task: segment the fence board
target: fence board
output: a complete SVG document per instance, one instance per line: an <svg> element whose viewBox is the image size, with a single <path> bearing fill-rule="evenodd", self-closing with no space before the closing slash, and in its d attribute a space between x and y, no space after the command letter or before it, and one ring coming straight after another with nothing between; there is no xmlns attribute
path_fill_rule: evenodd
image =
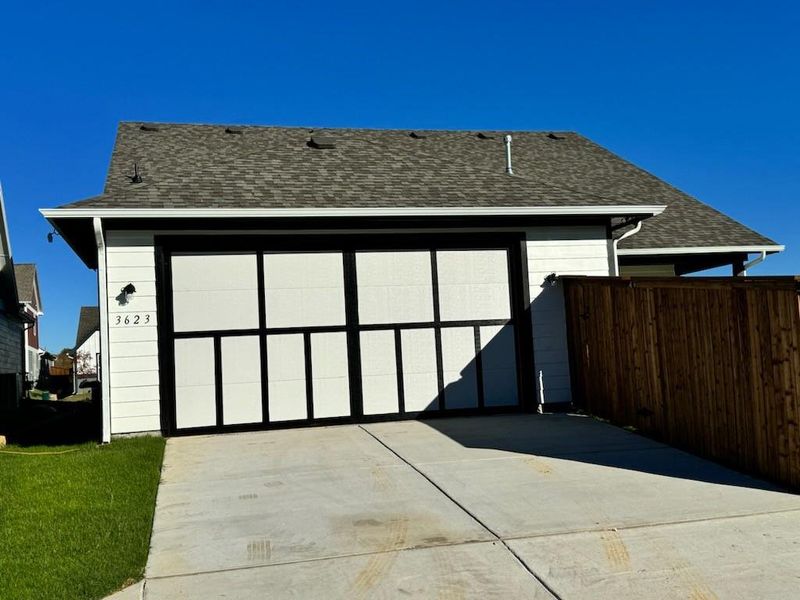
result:
<svg viewBox="0 0 800 600"><path fill-rule="evenodd" d="M575 404L620 425L634 425L643 433L701 455L794 488L800 487L800 278L635 278L563 277Z"/></svg>

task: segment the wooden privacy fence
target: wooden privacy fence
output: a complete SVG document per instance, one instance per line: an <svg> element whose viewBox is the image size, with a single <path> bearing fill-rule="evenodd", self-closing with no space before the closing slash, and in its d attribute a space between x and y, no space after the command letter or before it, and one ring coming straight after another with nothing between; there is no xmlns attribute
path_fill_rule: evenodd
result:
<svg viewBox="0 0 800 600"><path fill-rule="evenodd" d="M675 446L789 486L800 489L800 313L799 278L671 278L657 279L582 277L563 277L567 316L574 402L583 409L620 425L633 425L643 433Z"/></svg>

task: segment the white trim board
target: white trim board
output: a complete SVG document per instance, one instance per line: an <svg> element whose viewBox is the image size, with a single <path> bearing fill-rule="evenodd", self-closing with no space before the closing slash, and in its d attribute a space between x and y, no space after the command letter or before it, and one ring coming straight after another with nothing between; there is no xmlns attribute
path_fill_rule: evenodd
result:
<svg viewBox="0 0 800 600"><path fill-rule="evenodd" d="M489 207L392 207L372 208L368 207L316 208L66 208L40 209L40 213L47 218L193 218L256 218L357 217L426 216L526 216L610 216L638 214L652 216L660 214L666 209L666 205L608 205L601 206Z"/></svg>
<svg viewBox="0 0 800 600"><path fill-rule="evenodd" d="M652 248L643 248L629 249L619 248L617 254L621 256L642 256L665 255L698 254L721 253L746 253L769 252L781 252L785 250L785 245L755 245L751 246L724 246L690 247Z"/></svg>

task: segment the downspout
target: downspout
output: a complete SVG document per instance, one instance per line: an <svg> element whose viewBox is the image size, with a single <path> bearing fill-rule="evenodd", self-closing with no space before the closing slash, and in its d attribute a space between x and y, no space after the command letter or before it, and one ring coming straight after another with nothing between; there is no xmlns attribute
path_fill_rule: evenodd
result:
<svg viewBox="0 0 800 600"><path fill-rule="evenodd" d="M618 238L614 239L612 242L613 264L613 276L619 276L618 252L618 243L621 241L634 235L640 231L642 226L643 220L639 220L633 229L626 232Z"/></svg>
<svg viewBox="0 0 800 600"><path fill-rule="evenodd" d="M761 263L766 259L767 255L767 251L761 251L759 256L751 261L744 264L741 271L736 275L738 276L747 277L747 270Z"/></svg>
<svg viewBox="0 0 800 600"><path fill-rule="evenodd" d="M94 217L93 224L97 248L98 267L97 265L100 323L101 382L102 398L102 442L108 444L111 440L110 373L109 336L108 301L107 270L106 265L106 251L101 218Z"/></svg>

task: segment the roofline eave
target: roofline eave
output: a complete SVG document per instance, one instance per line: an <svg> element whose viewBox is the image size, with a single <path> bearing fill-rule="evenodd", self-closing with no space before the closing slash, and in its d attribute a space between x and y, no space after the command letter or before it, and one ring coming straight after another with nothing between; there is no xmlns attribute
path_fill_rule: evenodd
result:
<svg viewBox="0 0 800 600"><path fill-rule="evenodd" d="M465 207L380 207L302 208L99 208L86 207L40 209L40 213L47 219L100 218L124 218L128 219L167 218L273 218L342 217L383 217L446 216L452 217L491 216L635 216L649 217L660 214L666 209L666 205L585 205L581 206Z"/></svg>
<svg viewBox="0 0 800 600"><path fill-rule="evenodd" d="M723 246L671 247L634 248L630 249L621 248L617 251L619 256L656 256L679 255L702 254L743 253L757 253L764 252L771 254L782 252L785 250L785 245L773 244L747 244L745 245Z"/></svg>

